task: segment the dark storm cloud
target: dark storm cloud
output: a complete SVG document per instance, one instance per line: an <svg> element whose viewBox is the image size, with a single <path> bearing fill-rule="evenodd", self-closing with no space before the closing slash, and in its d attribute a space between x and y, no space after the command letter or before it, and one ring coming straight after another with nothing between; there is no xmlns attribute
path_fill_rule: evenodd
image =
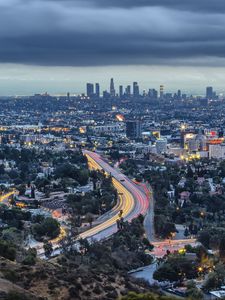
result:
<svg viewBox="0 0 225 300"><path fill-rule="evenodd" d="M77 5L77 3L84 4L91 6L104 7L117 7L124 8L147 7L161 7L180 10L210 12L210 13L215 12L222 13L220 12L225 12L225 0L187 0L189 1L181 0L49 0L55 2L63 2L68 4L66 5Z"/></svg>
<svg viewBox="0 0 225 300"><path fill-rule="evenodd" d="M182 0L135 0L125 0L121 1L115 0L85 0L79 1L59 0L55 1L45 0L0 0L0 62L19 63L57 66L58 65L84 66L97 65L164 64L207 64L221 64L225 55L225 1L217 0L217 7L214 1L191 0L184 4Z"/></svg>
<svg viewBox="0 0 225 300"><path fill-rule="evenodd" d="M218 12L224 12L225 10L225 5L224 0L187 0L189 1L181 0L83 0L84 2L88 2L96 5L100 7L104 6L105 7L121 7L125 8L140 7L158 6L177 9L186 10L196 11L197 10L201 11ZM67 1L70 2L70 0ZM60 1L62 0L57 0Z"/></svg>

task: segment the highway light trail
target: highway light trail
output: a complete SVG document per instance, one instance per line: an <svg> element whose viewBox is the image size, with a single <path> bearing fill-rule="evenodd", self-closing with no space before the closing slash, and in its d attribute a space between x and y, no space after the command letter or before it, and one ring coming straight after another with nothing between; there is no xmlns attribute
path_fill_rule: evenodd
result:
<svg viewBox="0 0 225 300"><path fill-rule="evenodd" d="M130 221L136 217L140 214L144 215L147 211L149 203L149 200L145 193L139 190L137 186L124 175L117 170L113 168L107 163L97 154L93 152L88 151L84 151L84 153L88 159L89 169L101 170L105 171L106 175L112 175L112 182L118 193L119 197L119 202L112 211L115 211L116 214L100 224L86 231L78 236L81 238L93 238L99 240L105 238L110 235L117 231L117 227L116 222L119 218L118 214L120 210L123 210L123 217L125 221Z"/></svg>
<svg viewBox="0 0 225 300"><path fill-rule="evenodd" d="M7 199L11 196L17 193L16 192L15 190L12 191L7 193L0 196L0 202L2 202Z"/></svg>

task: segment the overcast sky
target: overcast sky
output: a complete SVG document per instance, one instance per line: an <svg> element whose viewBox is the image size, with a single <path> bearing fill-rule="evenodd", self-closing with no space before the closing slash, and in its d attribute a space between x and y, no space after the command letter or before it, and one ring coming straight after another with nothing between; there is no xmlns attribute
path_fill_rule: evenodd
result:
<svg viewBox="0 0 225 300"><path fill-rule="evenodd" d="M213 85L220 92L225 92L225 0L85 0L0 0L0 94L28 94L37 92L48 91L52 93L79 93L85 90L85 81L95 82L99 81L104 89L108 87L111 75L117 84L121 83L126 84L135 80L139 82L142 89L156 87L163 83L168 91L174 91L178 88L195 93L203 94L206 85Z"/></svg>

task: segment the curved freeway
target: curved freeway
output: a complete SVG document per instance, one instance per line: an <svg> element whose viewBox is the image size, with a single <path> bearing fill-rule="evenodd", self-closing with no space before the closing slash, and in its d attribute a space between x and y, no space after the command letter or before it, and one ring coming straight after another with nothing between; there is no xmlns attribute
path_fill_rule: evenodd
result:
<svg viewBox="0 0 225 300"><path fill-rule="evenodd" d="M84 150L83 152L86 156L88 160L89 167L92 169L104 170L106 174L111 175L113 179L112 180L114 186L117 190L119 197L119 203L114 210L114 214L100 224L80 234L80 238L93 238L97 240L103 239L111 235L117 231L117 226L116 222L118 218L118 212L123 209L123 217L125 221L130 221L136 217L140 214L144 215L147 211L149 204L149 200L147 195L142 191L130 180L127 177L117 170L113 168L101 158L101 156L96 153L90 151Z"/></svg>

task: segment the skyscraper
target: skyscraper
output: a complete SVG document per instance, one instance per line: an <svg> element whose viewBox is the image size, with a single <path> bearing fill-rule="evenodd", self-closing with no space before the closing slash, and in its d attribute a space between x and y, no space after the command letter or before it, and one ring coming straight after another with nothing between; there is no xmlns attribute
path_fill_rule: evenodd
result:
<svg viewBox="0 0 225 300"><path fill-rule="evenodd" d="M115 97L115 91L114 82L113 78L111 78L110 83L110 95L111 97Z"/></svg>
<svg viewBox="0 0 225 300"><path fill-rule="evenodd" d="M164 86L162 85L160 85L160 99L163 99L164 95Z"/></svg>
<svg viewBox="0 0 225 300"><path fill-rule="evenodd" d="M96 97L98 97L99 99L100 95L100 87L99 83L96 83L95 86L95 91Z"/></svg>
<svg viewBox="0 0 225 300"><path fill-rule="evenodd" d="M123 95L123 86L121 84L119 87L119 97L121 98Z"/></svg>
<svg viewBox="0 0 225 300"><path fill-rule="evenodd" d="M87 83L86 88L86 93L88 97L92 97L94 93L94 85L91 83Z"/></svg>
<svg viewBox="0 0 225 300"><path fill-rule="evenodd" d="M149 89L148 95L151 99L155 99L154 100L158 98L158 91L154 89Z"/></svg>
<svg viewBox="0 0 225 300"><path fill-rule="evenodd" d="M125 92L127 96L130 96L131 94L131 87L129 84L126 88L126 91Z"/></svg>
<svg viewBox="0 0 225 300"><path fill-rule="evenodd" d="M137 82L133 82L133 96L137 97L138 95L139 97L139 87Z"/></svg>
<svg viewBox="0 0 225 300"><path fill-rule="evenodd" d="M213 97L213 87L206 87L206 98L208 99L212 99Z"/></svg>

